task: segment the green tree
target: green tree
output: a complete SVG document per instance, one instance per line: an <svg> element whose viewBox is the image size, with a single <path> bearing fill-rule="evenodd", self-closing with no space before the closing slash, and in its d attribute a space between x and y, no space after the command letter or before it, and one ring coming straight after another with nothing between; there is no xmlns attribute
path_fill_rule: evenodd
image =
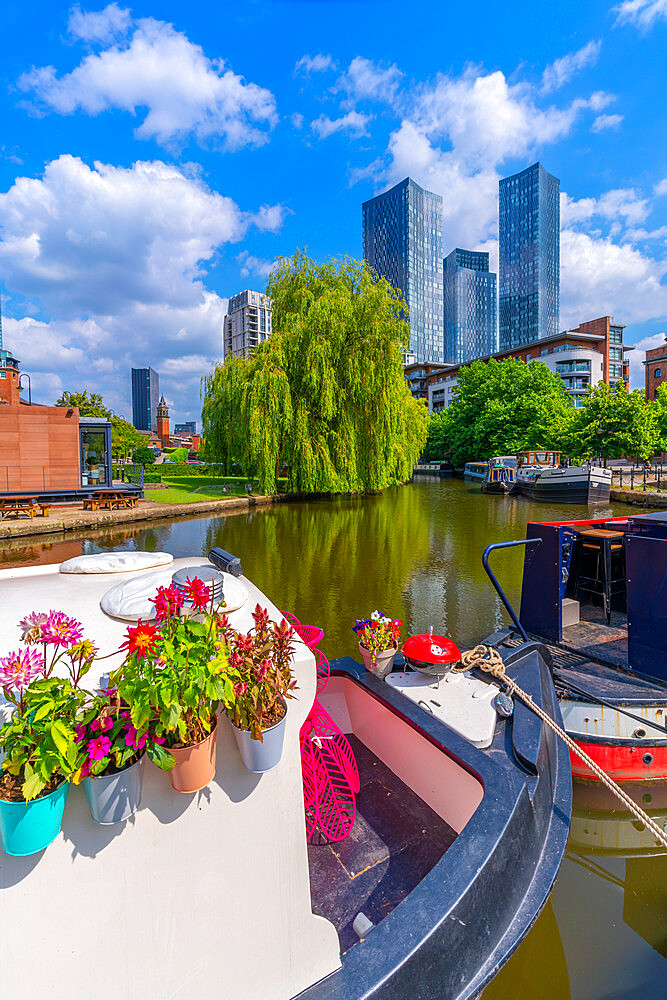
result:
<svg viewBox="0 0 667 1000"><path fill-rule="evenodd" d="M582 408L576 411L567 438L569 451L572 457L579 460L600 457L606 462L612 458L631 457L644 461L656 452L660 438L659 407L652 404L647 404L641 389L629 393L623 383L618 383L613 388L602 381L587 392Z"/></svg>
<svg viewBox="0 0 667 1000"><path fill-rule="evenodd" d="M132 458L134 463L144 465L151 465L155 463L156 457L152 449L148 448L145 445L134 449L132 453Z"/></svg>
<svg viewBox="0 0 667 1000"><path fill-rule="evenodd" d="M656 447L656 451L667 452L667 384L658 385L656 392L656 398L655 403L647 405L653 406L656 418L659 434L659 438Z"/></svg>
<svg viewBox="0 0 667 1000"><path fill-rule="evenodd" d="M274 492L277 473L286 465L290 489L311 492L340 492L374 490L408 480L425 443L428 418L426 407L412 398L403 376L402 353L408 334L405 303L401 295L366 265L349 258L319 265L300 250L292 258L282 259L266 285L273 307L273 335L246 360L229 357L204 380L203 428L207 461L239 462L245 474L256 474L261 492Z"/></svg>
<svg viewBox="0 0 667 1000"><path fill-rule="evenodd" d="M81 417L86 417L95 416L110 419L111 415L111 411L104 406L102 396L97 393L88 393L88 389L81 392L72 392L64 391L56 401L55 406L78 408Z"/></svg>
<svg viewBox="0 0 667 1000"><path fill-rule="evenodd" d="M500 362L492 358L489 362L477 361L459 369L454 401L442 415L441 439L453 463L460 467L470 460L485 460L495 455L512 454L530 448L560 448L573 414L572 405L561 379L540 362L525 363L515 359Z"/></svg>
<svg viewBox="0 0 667 1000"><path fill-rule="evenodd" d="M124 459L131 454L134 449L145 446L145 436L135 429L134 426L122 418L112 414L111 419L111 430L112 452L113 458L118 459Z"/></svg>
<svg viewBox="0 0 667 1000"><path fill-rule="evenodd" d="M448 427L447 415L446 412L432 414L429 420L428 429L428 435L422 458L423 462L431 462L440 460L447 456L449 450Z"/></svg>

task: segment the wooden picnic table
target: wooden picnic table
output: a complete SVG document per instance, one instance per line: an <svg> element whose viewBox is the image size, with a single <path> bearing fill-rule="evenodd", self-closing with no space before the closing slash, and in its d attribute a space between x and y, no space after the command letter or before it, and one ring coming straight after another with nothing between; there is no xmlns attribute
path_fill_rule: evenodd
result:
<svg viewBox="0 0 667 1000"><path fill-rule="evenodd" d="M135 508L138 499L136 495L128 493L124 491L108 490L98 490L90 497L83 499L83 509L92 510L96 510L104 508L111 510L126 508Z"/></svg>
<svg viewBox="0 0 667 1000"><path fill-rule="evenodd" d="M50 511L50 505L38 502L37 497L30 497L16 495L0 497L0 519L12 516L17 518L23 514L30 518L40 514L45 517L49 515Z"/></svg>

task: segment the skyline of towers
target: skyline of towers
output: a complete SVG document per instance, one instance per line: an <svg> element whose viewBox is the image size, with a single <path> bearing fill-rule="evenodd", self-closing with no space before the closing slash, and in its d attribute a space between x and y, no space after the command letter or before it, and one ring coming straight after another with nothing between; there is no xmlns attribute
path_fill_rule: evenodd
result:
<svg viewBox="0 0 667 1000"><path fill-rule="evenodd" d="M560 298L560 182L538 162L523 170L499 181L499 350L508 350L558 333Z"/></svg>
<svg viewBox="0 0 667 1000"><path fill-rule="evenodd" d="M362 203L363 259L391 284L402 292L409 310L410 350L421 360L444 361L443 294L442 258L443 252L442 197L421 187L408 177L387 191Z"/></svg>
<svg viewBox="0 0 667 1000"><path fill-rule="evenodd" d="M497 346L496 273L489 271L489 256L487 252L473 251L456 248L443 261L444 340L445 362L462 363L496 352Z"/></svg>

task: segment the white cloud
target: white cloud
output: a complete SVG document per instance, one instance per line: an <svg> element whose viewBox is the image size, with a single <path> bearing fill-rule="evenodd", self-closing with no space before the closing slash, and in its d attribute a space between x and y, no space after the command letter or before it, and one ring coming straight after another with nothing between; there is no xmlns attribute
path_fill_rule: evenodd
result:
<svg viewBox="0 0 667 1000"><path fill-rule="evenodd" d="M629 244L618 245L609 238L566 229L561 232L561 326L565 328L576 325L584 319L610 314L622 322L640 322L667 315L667 285L664 281L667 271L667 263L656 262Z"/></svg>
<svg viewBox="0 0 667 1000"><path fill-rule="evenodd" d="M337 81L333 92L343 92L347 95L341 106L352 108L357 101L368 100L391 104L395 101L399 85L403 75L396 65L385 67L380 66L365 58L357 56L351 62L348 68Z"/></svg>
<svg viewBox="0 0 667 1000"><path fill-rule="evenodd" d="M542 81L542 88L545 93L551 92L561 87L566 83L580 70L596 63L599 57L601 46L601 41L590 41L580 49L556 60L544 70Z"/></svg>
<svg viewBox="0 0 667 1000"><path fill-rule="evenodd" d="M631 389L639 388L644 389L645 385L645 371L643 363L645 359L646 351L658 347L666 346L667 336L666 332L662 332L644 337L634 345L634 350L627 354L630 364L630 385Z"/></svg>
<svg viewBox="0 0 667 1000"><path fill-rule="evenodd" d="M323 114L311 122L311 128L317 135L319 139L327 138L333 134L340 132L347 132L356 137L369 134L368 125L371 119L368 115L352 110L343 116L333 120Z"/></svg>
<svg viewBox="0 0 667 1000"><path fill-rule="evenodd" d="M253 274L265 280L274 268L276 261L264 259L250 254L247 250L243 250L237 255L236 259L240 266L240 273L243 278Z"/></svg>
<svg viewBox="0 0 667 1000"><path fill-rule="evenodd" d="M99 12L84 12L77 6L71 10L68 22L68 30L72 37L88 43L109 43L125 36L129 30L132 22L131 13L129 9L119 7L115 1Z"/></svg>
<svg viewBox="0 0 667 1000"><path fill-rule="evenodd" d="M631 23L642 29L649 29L658 19L667 19L667 0L624 0L614 9L618 12L617 23Z"/></svg>
<svg viewBox="0 0 667 1000"><path fill-rule="evenodd" d="M655 195L660 196L667 195L667 177L658 182L654 187L654 191Z"/></svg>
<svg viewBox="0 0 667 1000"><path fill-rule="evenodd" d="M312 57L306 54L299 59L295 64L294 73L296 75L300 74L307 75L313 72L324 72L330 69L334 69L336 65L331 55L327 55L319 53Z"/></svg>
<svg viewBox="0 0 667 1000"><path fill-rule="evenodd" d="M227 301L205 287L206 269L222 245L239 242L251 227L273 231L284 217L282 206L263 206L256 212L243 212L235 202L211 189L200 179L162 162L136 163L130 169L97 163L94 168L67 154L48 164L41 179L19 177L8 191L0 196L0 265L16 317L19 297L26 299L24 314L39 307L40 319L5 317L6 342L33 375L33 393L40 402L39 385L52 387L58 377L70 388L88 387L102 392L117 412L129 410L129 367L149 364L164 375L167 390L178 403L178 416L197 416L199 405L199 378L222 353L221 330ZM170 367L162 369L163 360L181 355L205 360L197 369L191 360L172 379Z"/></svg>
<svg viewBox="0 0 667 1000"><path fill-rule="evenodd" d="M293 113L290 120L295 129L300 129L303 127L304 119L304 115L300 113Z"/></svg>
<svg viewBox="0 0 667 1000"><path fill-rule="evenodd" d="M628 223L636 224L644 220L649 212L648 200L642 197L632 188L610 190L597 198L586 198L578 200L571 199L565 192L561 192L561 223L563 227L572 226L579 222L586 221L596 216L614 221L623 219Z"/></svg>
<svg viewBox="0 0 667 1000"><path fill-rule="evenodd" d="M591 127L591 129L595 134L607 129L618 129L618 128L624 119L624 116L617 114L612 114L610 115L601 115L596 117Z"/></svg>
<svg viewBox="0 0 667 1000"><path fill-rule="evenodd" d="M210 142L228 150L260 145L267 141L269 132L277 120L275 97L270 91L253 83L247 83L219 60L210 60L201 48L167 23L147 18L135 22L129 41L86 56L71 73L58 77L53 66L33 68L18 79L18 88L34 96L34 110L70 114L80 110L93 116L115 108L137 116L146 108L146 115L134 133L138 139L153 139L164 145L187 141L192 136L200 142Z"/></svg>

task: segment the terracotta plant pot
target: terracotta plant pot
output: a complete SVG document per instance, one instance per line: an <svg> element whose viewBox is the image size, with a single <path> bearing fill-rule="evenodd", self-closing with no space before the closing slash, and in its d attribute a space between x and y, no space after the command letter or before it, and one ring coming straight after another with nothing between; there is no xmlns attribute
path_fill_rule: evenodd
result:
<svg viewBox="0 0 667 1000"><path fill-rule="evenodd" d="M175 790L182 793L190 793L198 791L210 783L216 772L217 729L218 721L216 717L212 731L207 737L198 743L183 748L169 748L175 759L175 764L170 774L171 783Z"/></svg>
<svg viewBox="0 0 667 1000"><path fill-rule="evenodd" d="M242 760L246 769L254 773L263 773L271 770L279 764L282 756L285 728L287 713L277 724L262 731L262 741L253 738L248 730L238 728L232 723L233 730Z"/></svg>
<svg viewBox="0 0 667 1000"><path fill-rule="evenodd" d="M391 672L395 656L398 650L397 644L386 650L375 653L375 662L373 662L373 653L360 643L359 647L365 668L379 678L384 678Z"/></svg>

